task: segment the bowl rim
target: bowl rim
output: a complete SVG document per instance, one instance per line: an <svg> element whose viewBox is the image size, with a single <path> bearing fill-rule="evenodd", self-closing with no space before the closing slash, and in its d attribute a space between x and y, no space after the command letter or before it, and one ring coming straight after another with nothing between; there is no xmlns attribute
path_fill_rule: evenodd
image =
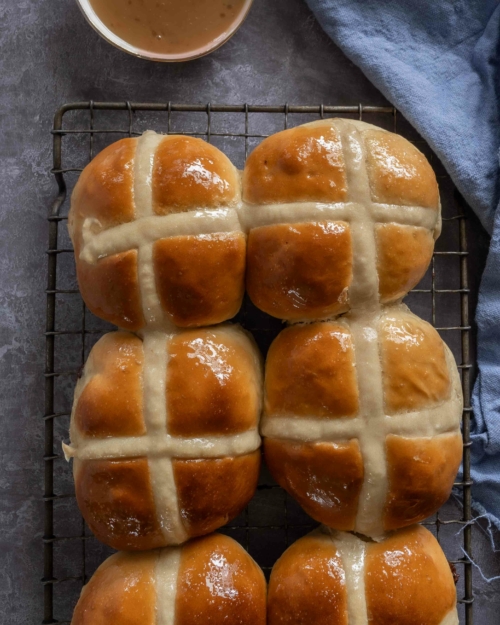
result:
<svg viewBox="0 0 500 625"><path fill-rule="evenodd" d="M192 60L202 57L216 50L226 43L235 33L246 19L254 0L245 0L243 8L239 16L232 24L230 28L223 32L220 36L216 38L209 44L195 49L187 53L166 54L156 53L136 47L118 36L103 23L95 11L90 0L76 0L78 5L86 20L92 27L102 38L115 47L129 54L138 58L160 62L180 62Z"/></svg>

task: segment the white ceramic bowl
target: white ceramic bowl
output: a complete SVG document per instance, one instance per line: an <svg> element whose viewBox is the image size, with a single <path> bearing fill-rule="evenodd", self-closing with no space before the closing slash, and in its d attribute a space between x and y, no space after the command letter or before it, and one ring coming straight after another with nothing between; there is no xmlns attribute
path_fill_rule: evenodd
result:
<svg viewBox="0 0 500 625"><path fill-rule="evenodd" d="M119 37L108 28L100 19L92 7L90 0L76 0L83 14L89 23L107 42L124 51L134 56L145 59L161 62L180 62L195 59L206 55L220 47L229 40L242 24L246 17L254 0L246 0L242 10L237 20L232 24L230 28L223 33L209 44L186 53L170 54L161 54L148 51L134 46Z"/></svg>

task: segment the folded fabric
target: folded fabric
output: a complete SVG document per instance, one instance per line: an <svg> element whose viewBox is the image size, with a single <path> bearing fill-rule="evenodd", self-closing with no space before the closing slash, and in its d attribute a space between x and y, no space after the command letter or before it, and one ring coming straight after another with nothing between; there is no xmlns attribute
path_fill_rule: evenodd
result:
<svg viewBox="0 0 500 625"><path fill-rule="evenodd" d="M442 162L459 190L492 236L486 268L482 280L476 317L478 328L478 377L473 392L472 455L473 498L476 508L500 529L500 182L500 0L383 0L306 0L324 29L343 51L402 113L426 140Z"/></svg>

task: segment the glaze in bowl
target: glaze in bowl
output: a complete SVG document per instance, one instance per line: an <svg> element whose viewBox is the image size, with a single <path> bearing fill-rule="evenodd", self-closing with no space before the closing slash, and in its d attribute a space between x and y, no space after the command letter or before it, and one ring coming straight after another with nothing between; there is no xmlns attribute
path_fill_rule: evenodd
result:
<svg viewBox="0 0 500 625"><path fill-rule="evenodd" d="M93 7L90 0L77 0L77 3L85 18L98 34L109 43L121 50L139 58L160 62L179 62L191 60L199 58L208 54L219 48L229 40L239 28L246 18L253 3L253 0L246 0L241 12L231 26L212 41L205 45L186 52L178 53L158 53L137 47L123 39L117 35L107 27L99 17Z"/></svg>

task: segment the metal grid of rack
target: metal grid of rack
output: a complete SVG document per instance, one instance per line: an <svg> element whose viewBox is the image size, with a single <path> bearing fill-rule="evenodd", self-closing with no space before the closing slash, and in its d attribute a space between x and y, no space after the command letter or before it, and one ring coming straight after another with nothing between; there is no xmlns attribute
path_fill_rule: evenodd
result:
<svg viewBox="0 0 500 625"><path fill-rule="evenodd" d="M406 300L414 312L434 325L450 346L461 370L464 399L463 432L464 448L462 481L455 484L455 491L462 500L462 509L446 507L425 523L443 545L448 558L457 571L460 620L467 625L473 625L473 608L471 534L470 426L470 377L466 223L461 201L451 182L426 145L394 108L366 106L329 106L181 105L171 104L78 102L64 105L56 112L53 131L53 171L60 192L49 210L48 280L46 294L45 437L44 460L45 465L44 574L44 624L70 623L72 609L84 584L98 565L111 551L91 535L77 509L70 468L62 458L61 443L67 436L74 384L91 347L103 333L113 328L95 317L85 308L77 288L71 243L66 230L69 194L83 168L99 150L119 138L139 135L145 130L198 136L218 145L240 169L249 151L265 137L279 130L324 117L339 116L364 120L402 134L415 143L433 162L439 179L443 208L443 234L439 239L428 274ZM264 467L256 495L242 515L221 530L240 542L268 574L274 562L288 545L317 526L272 479ZM264 354L282 327L281 323L260 312L246 299L236 320L252 332Z"/></svg>

